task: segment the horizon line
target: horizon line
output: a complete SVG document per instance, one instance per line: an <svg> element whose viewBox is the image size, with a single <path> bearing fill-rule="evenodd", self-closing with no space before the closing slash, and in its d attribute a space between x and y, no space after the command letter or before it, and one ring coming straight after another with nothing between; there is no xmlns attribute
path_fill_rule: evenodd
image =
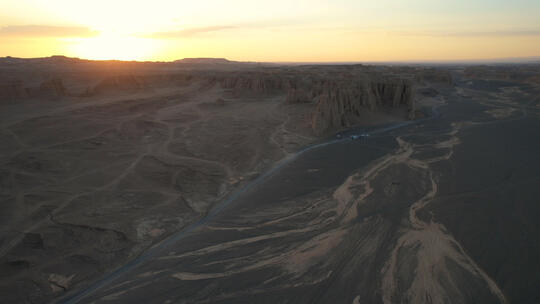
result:
<svg viewBox="0 0 540 304"><path fill-rule="evenodd" d="M483 64L496 63L540 63L540 56L507 57L485 58L451 59L436 59L422 60L416 59L394 60L368 60L362 61L358 60L340 61L253 61L249 60L245 61L232 60L224 57L187 57L169 60L134 60L112 59L93 59L77 57L73 57L55 54L53 55L42 57L19 57L8 55L1 57L5 59L9 58L26 60L39 59L44 59L58 57L62 57L70 59L74 59L98 62L103 61L129 62L144 63L174 63L186 59L224 59L232 63L271 64L294 65L307 65L311 64L318 65L330 65L335 64L337 65L372 64L446 64L468 63L470 64L479 63Z"/></svg>

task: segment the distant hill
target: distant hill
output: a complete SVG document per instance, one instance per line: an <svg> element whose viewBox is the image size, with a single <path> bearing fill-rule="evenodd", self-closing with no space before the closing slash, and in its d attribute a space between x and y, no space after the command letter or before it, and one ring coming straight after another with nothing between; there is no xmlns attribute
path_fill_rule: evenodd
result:
<svg viewBox="0 0 540 304"><path fill-rule="evenodd" d="M55 56L36 58L21 58L8 56L4 57L0 57L0 62L40 62L63 63L69 63L86 61L87 62L136 62L153 63L150 61L133 61L111 60L89 60L58 55L53 55ZM182 59L173 61L173 63L192 64L213 64L211 65L220 64L225 64L240 63L235 61L231 61L224 58L186 58Z"/></svg>
<svg viewBox="0 0 540 304"><path fill-rule="evenodd" d="M226 64L235 63L234 61L230 61L224 58L185 58L179 60L173 61L176 63L197 64Z"/></svg>

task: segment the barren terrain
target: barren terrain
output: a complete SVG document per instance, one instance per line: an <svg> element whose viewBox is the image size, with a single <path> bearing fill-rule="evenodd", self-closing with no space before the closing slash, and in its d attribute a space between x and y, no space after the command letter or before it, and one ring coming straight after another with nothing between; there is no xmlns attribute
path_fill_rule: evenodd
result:
<svg viewBox="0 0 540 304"><path fill-rule="evenodd" d="M538 207L540 160L540 89L534 80L540 70L537 66L525 66L504 79L500 68L425 67L341 66L284 66L201 60L160 63L93 62L61 57L27 60L6 57L0 60L0 197L3 207L0 224L0 303L14 303L196 303L536 303L540 298L535 286L540 283Z"/></svg>

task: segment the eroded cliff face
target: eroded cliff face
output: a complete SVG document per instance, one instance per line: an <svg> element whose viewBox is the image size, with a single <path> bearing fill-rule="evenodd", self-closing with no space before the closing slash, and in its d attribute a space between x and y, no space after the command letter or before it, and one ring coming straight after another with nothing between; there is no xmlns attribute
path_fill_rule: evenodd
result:
<svg viewBox="0 0 540 304"><path fill-rule="evenodd" d="M247 73L242 75L233 74L231 75L225 75L219 81L222 88L232 90L234 95L242 95L248 93L265 93L263 94L281 93L292 87L292 81L281 75L261 73Z"/></svg>
<svg viewBox="0 0 540 304"><path fill-rule="evenodd" d="M323 75L303 70L288 71L254 72L247 71L241 72L199 73L171 76L122 76L110 77L102 81L91 90L91 95L114 90L140 90L156 87L165 83L180 85L196 82L203 83L202 87L206 88L217 85L236 97L248 95L252 96L263 95L285 95L285 103L290 104L306 103L313 105L311 124L314 134L321 135L362 123L361 116L365 116L366 112L374 112L389 109L401 108L406 109L403 119L414 119L415 110L413 96L413 82L399 77L365 73L340 73L328 75Z"/></svg>
<svg viewBox="0 0 540 304"><path fill-rule="evenodd" d="M413 86L411 82L404 80L393 80L389 79L376 81L366 80L350 85L342 85L335 83L324 88L321 94L315 97L316 103L316 107L312 115L312 127L315 134L321 135L325 133L352 126L361 123L360 118L362 112L369 111L377 111L383 108L396 108L403 107L407 109L407 119L414 119L415 109L413 95Z"/></svg>
<svg viewBox="0 0 540 304"><path fill-rule="evenodd" d="M67 92L61 79L55 78L54 79L46 80L40 83L39 86L33 85L28 85L19 80L7 81L0 85L0 100L10 102L28 98L46 98L67 96Z"/></svg>
<svg viewBox="0 0 540 304"><path fill-rule="evenodd" d="M28 93L26 89L25 89L22 81L18 80L13 80L15 81L9 81L0 85L0 100L5 101L3 102L9 101L14 99L18 99L28 97Z"/></svg>
<svg viewBox="0 0 540 304"><path fill-rule="evenodd" d="M27 77L0 79L0 98L10 100L39 97L56 98L64 96L79 97L99 97L107 94L144 92L162 88L170 88L195 85L202 91L217 86L230 96L256 98L270 95L283 96L286 104L305 104L306 113L311 117L306 125L311 127L315 135L322 135L355 125L364 123L371 113L382 112L403 119L413 119L415 114L413 95L413 83L435 78L445 82L448 78L439 75L436 71L405 68L395 69L357 65L320 66L316 65L296 66L240 66L219 70L223 65L207 65L203 68L195 69L196 64L192 64L187 67L176 63L129 63L99 62L68 60L64 58L52 58L21 66L26 68ZM54 68L50 73L33 73L32 67L38 68L47 65ZM3 74L12 77L7 70ZM8 68L15 64L9 61ZM20 81L15 79L24 79L24 83Z"/></svg>
<svg viewBox="0 0 540 304"><path fill-rule="evenodd" d="M67 95L67 91L63 84L63 80L56 78L54 79L53 79L42 82L39 88L38 93L39 96L48 97L58 97L65 96Z"/></svg>
<svg viewBox="0 0 540 304"><path fill-rule="evenodd" d="M415 119L415 111L413 81L394 76L358 72L361 68L353 68L352 71L340 71L334 74L322 75L306 70L296 70L277 73L246 73L239 75L221 75L221 79L217 80L222 88L230 90L236 96L244 94L286 94L286 104L310 103L314 106L312 114L311 126L315 135L320 135L362 123L361 118L367 112L373 112L388 109L404 108L405 112L403 119Z"/></svg>
<svg viewBox="0 0 540 304"><path fill-rule="evenodd" d="M313 97L314 99L313 93L315 92L311 91L308 91L304 89L300 88L290 88L287 93L287 95L286 102L290 104L303 103L308 103L313 102Z"/></svg>

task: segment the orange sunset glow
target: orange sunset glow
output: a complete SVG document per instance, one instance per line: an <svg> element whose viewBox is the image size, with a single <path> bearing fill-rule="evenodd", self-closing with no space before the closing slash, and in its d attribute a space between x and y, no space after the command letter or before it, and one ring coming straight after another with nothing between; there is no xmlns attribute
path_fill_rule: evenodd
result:
<svg viewBox="0 0 540 304"><path fill-rule="evenodd" d="M504 1L432 1L418 0L405 2L396 0L370 1L283 1L263 2L238 0L225 2L219 1L172 1L160 0L149 2L113 1L93 1L91 6L88 2L59 0L48 1L34 0L13 2L3 0L0 15L0 56L38 57L59 54L90 59L155 60L172 60L184 57L225 57L238 60L269 61L356 61L447 60L537 56L540 52L540 3L535 1L519 1L511 5Z"/></svg>

